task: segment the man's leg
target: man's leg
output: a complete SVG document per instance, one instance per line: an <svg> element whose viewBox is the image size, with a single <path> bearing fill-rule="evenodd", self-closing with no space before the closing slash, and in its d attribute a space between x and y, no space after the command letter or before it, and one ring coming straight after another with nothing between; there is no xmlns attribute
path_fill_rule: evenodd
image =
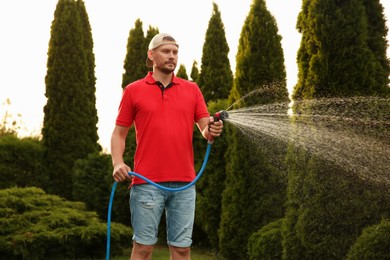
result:
<svg viewBox="0 0 390 260"><path fill-rule="evenodd" d="M139 185L134 185L130 191L130 202L131 220L133 231L133 247L131 255L131 260L147 259L151 259L154 245L157 241L158 227L165 203L164 193L154 186L147 184L143 184Z"/></svg>
<svg viewBox="0 0 390 260"><path fill-rule="evenodd" d="M170 250L171 260L190 260L190 247L183 248L179 247L170 246L169 248Z"/></svg>
<svg viewBox="0 0 390 260"><path fill-rule="evenodd" d="M192 233L194 221L195 205L196 196L195 185L185 190L169 194L166 206L167 235L167 237L172 260L190 259L190 247L192 243ZM180 187L185 184L175 183L174 188Z"/></svg>
<svg viewBox="0 0 390 260"><path fill-rule="evenodd" d="M149 246L150 245L144 245L134 242L133 241L133 246L130 260L148 260L152 259L153 245Z"/></svg>

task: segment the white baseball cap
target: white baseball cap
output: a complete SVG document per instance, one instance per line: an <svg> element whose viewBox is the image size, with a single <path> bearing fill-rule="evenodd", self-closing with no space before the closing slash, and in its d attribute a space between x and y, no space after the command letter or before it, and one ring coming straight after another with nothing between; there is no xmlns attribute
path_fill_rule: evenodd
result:
<svg viewBox="0 0 390 260"><path fill-rule="evenodd" d="M159 33L153 37L149 44L148 50L152 50L155 49L164 44L173 44L179 47L178 43L176 41L170 34L164 33ZM147 57L146 62L146 66L148 67L152 67L154 62Z"/></svg>

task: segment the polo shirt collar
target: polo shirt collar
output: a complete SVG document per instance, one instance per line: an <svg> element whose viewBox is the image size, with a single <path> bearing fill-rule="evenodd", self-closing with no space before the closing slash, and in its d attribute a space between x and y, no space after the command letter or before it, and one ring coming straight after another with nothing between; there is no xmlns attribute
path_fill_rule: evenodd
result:
<svg viewBox="0 0 390 260"><path fill-rule="evenodd" d="M157 82L153 77L153 72L149 71L145 78L146 83L150 84L152 85L157 83ZM180 84L179 78L176 77L174 73L172 73L172 78L171 83L174 85L176 85Z"/></svg>

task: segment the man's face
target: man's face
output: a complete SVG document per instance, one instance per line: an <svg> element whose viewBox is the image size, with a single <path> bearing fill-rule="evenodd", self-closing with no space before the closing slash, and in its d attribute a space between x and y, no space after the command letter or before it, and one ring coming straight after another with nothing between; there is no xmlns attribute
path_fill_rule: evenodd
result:
<svg viewBox="0 0 390 260"><path fill-rule="evenodd" d="M172 73L175 69L177 64L178 56L178 47L174 44L164 44L155 49L150 51L154 65L154 68L161 71L162 72L168 74Z"/></svg>

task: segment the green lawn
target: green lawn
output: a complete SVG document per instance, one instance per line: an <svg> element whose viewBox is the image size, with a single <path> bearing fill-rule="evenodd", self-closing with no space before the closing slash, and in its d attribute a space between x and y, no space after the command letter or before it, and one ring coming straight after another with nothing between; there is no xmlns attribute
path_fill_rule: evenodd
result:
<svg viewBox="0 0 390 260"><path fill-rule="evenodd" d="M196 248L192 248L191 251L191 260L214 260L221 259L216 256L212 253L201 249ZM153 252L153 256L152 259L155 260L164 260L169 259L169 250L167 247L161 246L156 246ZM128 252L126 252L127 255L120 257L112 257L111 260L129 260L130 253L130 249Z"/></svg>

